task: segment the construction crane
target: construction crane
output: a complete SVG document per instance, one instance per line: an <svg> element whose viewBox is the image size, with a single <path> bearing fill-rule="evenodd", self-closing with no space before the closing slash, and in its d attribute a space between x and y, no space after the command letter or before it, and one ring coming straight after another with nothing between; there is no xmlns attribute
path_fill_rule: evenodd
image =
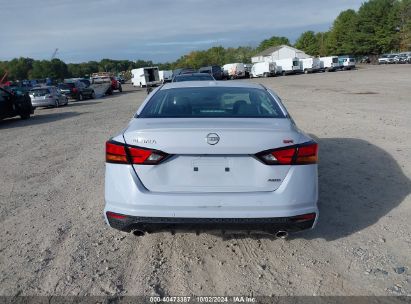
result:
<svg viewBox="0 0 411 304"><path fill-rule="evenodd" d="M56 48L53 53L50 60L54 59L55 58L57 53L59 49L57 48Z"/></svg>

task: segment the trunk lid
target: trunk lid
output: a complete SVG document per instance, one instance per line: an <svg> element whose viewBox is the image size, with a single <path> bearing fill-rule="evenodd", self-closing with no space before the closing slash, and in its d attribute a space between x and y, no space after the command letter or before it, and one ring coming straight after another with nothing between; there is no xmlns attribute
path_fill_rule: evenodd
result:
<svg viewBox="0 0 411 304"><path fill-rule="evenodd" d="M240 192L273 191L277 189L287 174L290 166L268 166L256 159L253 155L259 152L298 143L301 134L294 128L289 119L237 119L233 118L225 119L218 118L214 119L194 119L159 118L155 119L133 119L124 134L125 142L131 145L159 150L173 155L158 165L134 165L134 169L142 182L148 190L158 192Z"/></svg>

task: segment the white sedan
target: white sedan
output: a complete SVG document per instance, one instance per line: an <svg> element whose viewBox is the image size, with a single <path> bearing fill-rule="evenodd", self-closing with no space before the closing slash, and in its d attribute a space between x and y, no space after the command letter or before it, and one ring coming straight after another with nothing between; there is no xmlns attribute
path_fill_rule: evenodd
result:
<svg viewBox="0 0 411 304"><path fill-rule="evenodd" d="M140 235L160 231L189 230L195 232L214 230L253 233L267 233L286 238L288 233L313 228L318 218L317 142L297 128L277 94L261 85L242 82L191 81L166 84L154 90L146 99L123 132L106 141L105 204L104 216L110 227Z"/></svg>

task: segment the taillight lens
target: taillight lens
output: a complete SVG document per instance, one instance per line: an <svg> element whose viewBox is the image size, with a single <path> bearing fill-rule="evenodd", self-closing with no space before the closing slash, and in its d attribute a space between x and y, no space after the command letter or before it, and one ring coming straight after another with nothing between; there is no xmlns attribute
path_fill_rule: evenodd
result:
<svg viewBox="0 0 411 304"><path fill-rule="evenodd" d="M72 92L75 93L77 93L78 89L77 91L77 88L72 88Z"/></svg>
<svg viewBox="0 0 411 304"><path fill-rule="evenodd" d="M127 164L153 165L157 164L164 160L168 156L169 155L165 153L160 151L137 147L129 146L122 143L117 142L113 141L106 141L106 162L110 163Z"/></svg>
<svg viewBox="0 0 411 304"><path fill-rule="evenodd" d="M282 148L265 151L256 154L256 157L264 163L268 165L294 165L313 164L317 163L318 159L318 144L314 142L310 142L299 145L296 145Z"/></svg>

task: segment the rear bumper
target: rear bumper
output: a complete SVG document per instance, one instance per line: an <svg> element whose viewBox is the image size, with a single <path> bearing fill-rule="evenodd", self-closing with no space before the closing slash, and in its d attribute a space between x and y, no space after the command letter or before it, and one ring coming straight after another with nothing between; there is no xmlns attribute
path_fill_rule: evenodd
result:
<svg viewBox="0 0 411 304"><path fill-rule="evenodd" d="M33 99L31 102L33 107L39 107L54 106L55 104L55 100L51 98L46 98L48 99L43 99L39 100Z"/></svg>
<svg viewBox="0 0 411 304"><path fill-rule="evenodd" d="M135 230L143 231L149 233L164 231L224 231L262 232L274 234L280 231L295 232L313 228L317 217L315 213L294 217L264 218L173 218L151 217L143 217L127 216L119 214L115 214L108 212L106 216L108 222L111 227L122 231L129 232Z"/></svg>
<svg viewBox="0 0 411 304"><path fill-rule="evenodd" d="M104 214L107 223L117 229L123 225L117 226L107 218L106 212L112 212L123 215L127 215L126 225L143 222L157 225L159 221L174 224L191 224L203 221L214 221L221 220L220 224L230 224L234 221L246 222L255 225L267 220L271 221L270 225L277 221L282 221L286 218L313 213L317 215L310 225L301 227L297 226L297 230L312 228L315 224L318 214L317 202L318 196L317 165L292 166L279 188L275 191L248 192L238 193L168 193L148 191L141 182L130 165L107 164L105 178L105 207ZM295 222L286 224L293 226Z"/></svg>

